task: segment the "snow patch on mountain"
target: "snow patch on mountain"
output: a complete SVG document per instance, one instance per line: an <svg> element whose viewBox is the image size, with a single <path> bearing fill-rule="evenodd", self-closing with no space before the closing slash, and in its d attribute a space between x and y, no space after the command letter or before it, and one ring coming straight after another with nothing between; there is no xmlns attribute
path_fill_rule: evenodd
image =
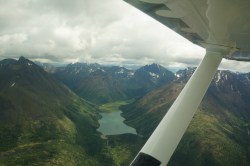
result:
<svg viewBox="0 0 250 166"><path fill-rule="evenodd" d="M246 76L247 81L249 81L250 83L250 80L248 76Z"/></svg>
<svg viewBox="0 0 250 166"><path fill-rule="evenodd" d="M178 78L180 78L182 76L179 74L174 73L176 74L174 75Z"/></svg>
<svg viewBox="0 0 250 166"><path fill-rule="evenodd" d="M127 74L127 78L132 78L133 77L135 73L134 72L130 72Z"/></svg>
<svg viewBox="0 0 250 166"><path fill-rule="evenodd" d="M159 78L159 75L151 72L149 72L150 76L151 76L155 78Z"/></svg>
<svg viewBox="0 0 250 166"><path fill-rule="evenodd" d="M219 71L217 75L217 80L215 82L217 85L221 79L221 71Z"/></svg>
<svg viewBox="0 0 250 166"><path fill-rule="evenodd" d="M91 67L88 71L91 73L92 73L96 70L93 70Z"/></svg>
<svg viewBox="0 0 250 166"><path fill-rule="evenodd" d="M11 87L14 87L15 86L15 82L11 84Z"/></svg>
<svg viewBox="0 0 250 166"><path fill-rule="evenodd" d="M124 73L124 69L119 70L121 71L116 72L116 74L123 74Z"/></svg>

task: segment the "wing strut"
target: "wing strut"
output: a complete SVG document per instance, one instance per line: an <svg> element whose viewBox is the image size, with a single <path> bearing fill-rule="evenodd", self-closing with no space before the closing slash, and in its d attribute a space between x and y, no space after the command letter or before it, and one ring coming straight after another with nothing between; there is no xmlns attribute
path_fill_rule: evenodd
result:
<svg viewBox="0 0 250 166"><path fill-rule="evenodd" d="M182 91L156 129L133 161L130 166L166 166L186 130L196 111L210 84L213 77L223 57L221 52L217 51L212 51L207 49L207 52L204 58Z"/></svg>

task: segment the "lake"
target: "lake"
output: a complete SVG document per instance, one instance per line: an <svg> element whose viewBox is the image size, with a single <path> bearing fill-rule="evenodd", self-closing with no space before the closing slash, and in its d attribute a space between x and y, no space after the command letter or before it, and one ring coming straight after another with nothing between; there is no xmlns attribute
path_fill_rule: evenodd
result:
<svg viewBox="0 0 250 166"><path fill-rule="evenodd" d="M100 125L100 127L96 130L102 133L104 135L117 135L127 133L137 134L135 129L131 127L126 125L123 121L125 120L121 115L122 112L118 109L118 106L114 111L114 107L112 107L112 112L102 113L100 113L102 117L99 121Z"/></svg>

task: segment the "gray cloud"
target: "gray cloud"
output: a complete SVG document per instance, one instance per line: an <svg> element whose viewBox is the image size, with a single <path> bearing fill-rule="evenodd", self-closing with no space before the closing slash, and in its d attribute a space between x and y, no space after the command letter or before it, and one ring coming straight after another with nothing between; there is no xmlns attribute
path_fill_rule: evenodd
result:
<svg viewBox="0 0 250 166"><path fill-rule="evenodd" d="M204 49L194 45L156 21L127 4L121 0L110 0L103 2L96 0L21 0L0 0L0 58L17 58L21 55L25 56L33 60L40 60L50 62L68 63L77 61L94 62L108 64L133 65L141 65L155 62L167 66L177 66L182 67L198 65L205 53ZM250 66L245 62L243 66L238 62L233 62L223 61L221 67L226 69L233 66L235 70L248 71Z"/></svg>

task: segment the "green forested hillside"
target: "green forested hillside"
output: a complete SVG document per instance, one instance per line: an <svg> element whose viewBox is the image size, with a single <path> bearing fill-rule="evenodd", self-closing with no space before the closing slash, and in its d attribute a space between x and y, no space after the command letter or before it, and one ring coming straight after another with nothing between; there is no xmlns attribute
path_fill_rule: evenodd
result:
<svg viewBox="0 0 250 166"><path fill-rule="evenodd" d="M5 60L0 62L0 153L0 165L110 165L112 162L110 158L105 156L105 152L102 156L103 142L100 138L100 134L96 132L99 117L97 107L90 103L81 99L73 93L67 88L37 66L32 62L22 57L18 61L14 60Z"/></svg>
<svg viewBox="0 0 250 166"><path fill-rule="evenodd" d="M246 92L247 88L242 88L246 82L239 82L237 74L227 73L222 72L217 75L211 85L205 97L199 107L191 123L176 150L169 163L169 165L179 166L186 165L228 165L232 166L239 165L250 165L250 150L249 121L250 117L249 100L244 97L249 92ZM136 128L138 133L146 140L154 130L184 86L186 81L185 76L181 77L170 85L164 86L148 94L142 98L129 105L123 107L123 115L126 119L126 123Z"/></svg>
<svg viewBox="0 0 250 166"><path fill-rule="evenodd" d="M107 73L104 73L100 71L95 73L90 76L83 79L77 84L77 88L73 90L80 96L88 100L98 104L107 103L112 101L127 100L128 96L126 92L126 88L123 86L122 81L117 79L113 78L113 76Z"/></svg>

